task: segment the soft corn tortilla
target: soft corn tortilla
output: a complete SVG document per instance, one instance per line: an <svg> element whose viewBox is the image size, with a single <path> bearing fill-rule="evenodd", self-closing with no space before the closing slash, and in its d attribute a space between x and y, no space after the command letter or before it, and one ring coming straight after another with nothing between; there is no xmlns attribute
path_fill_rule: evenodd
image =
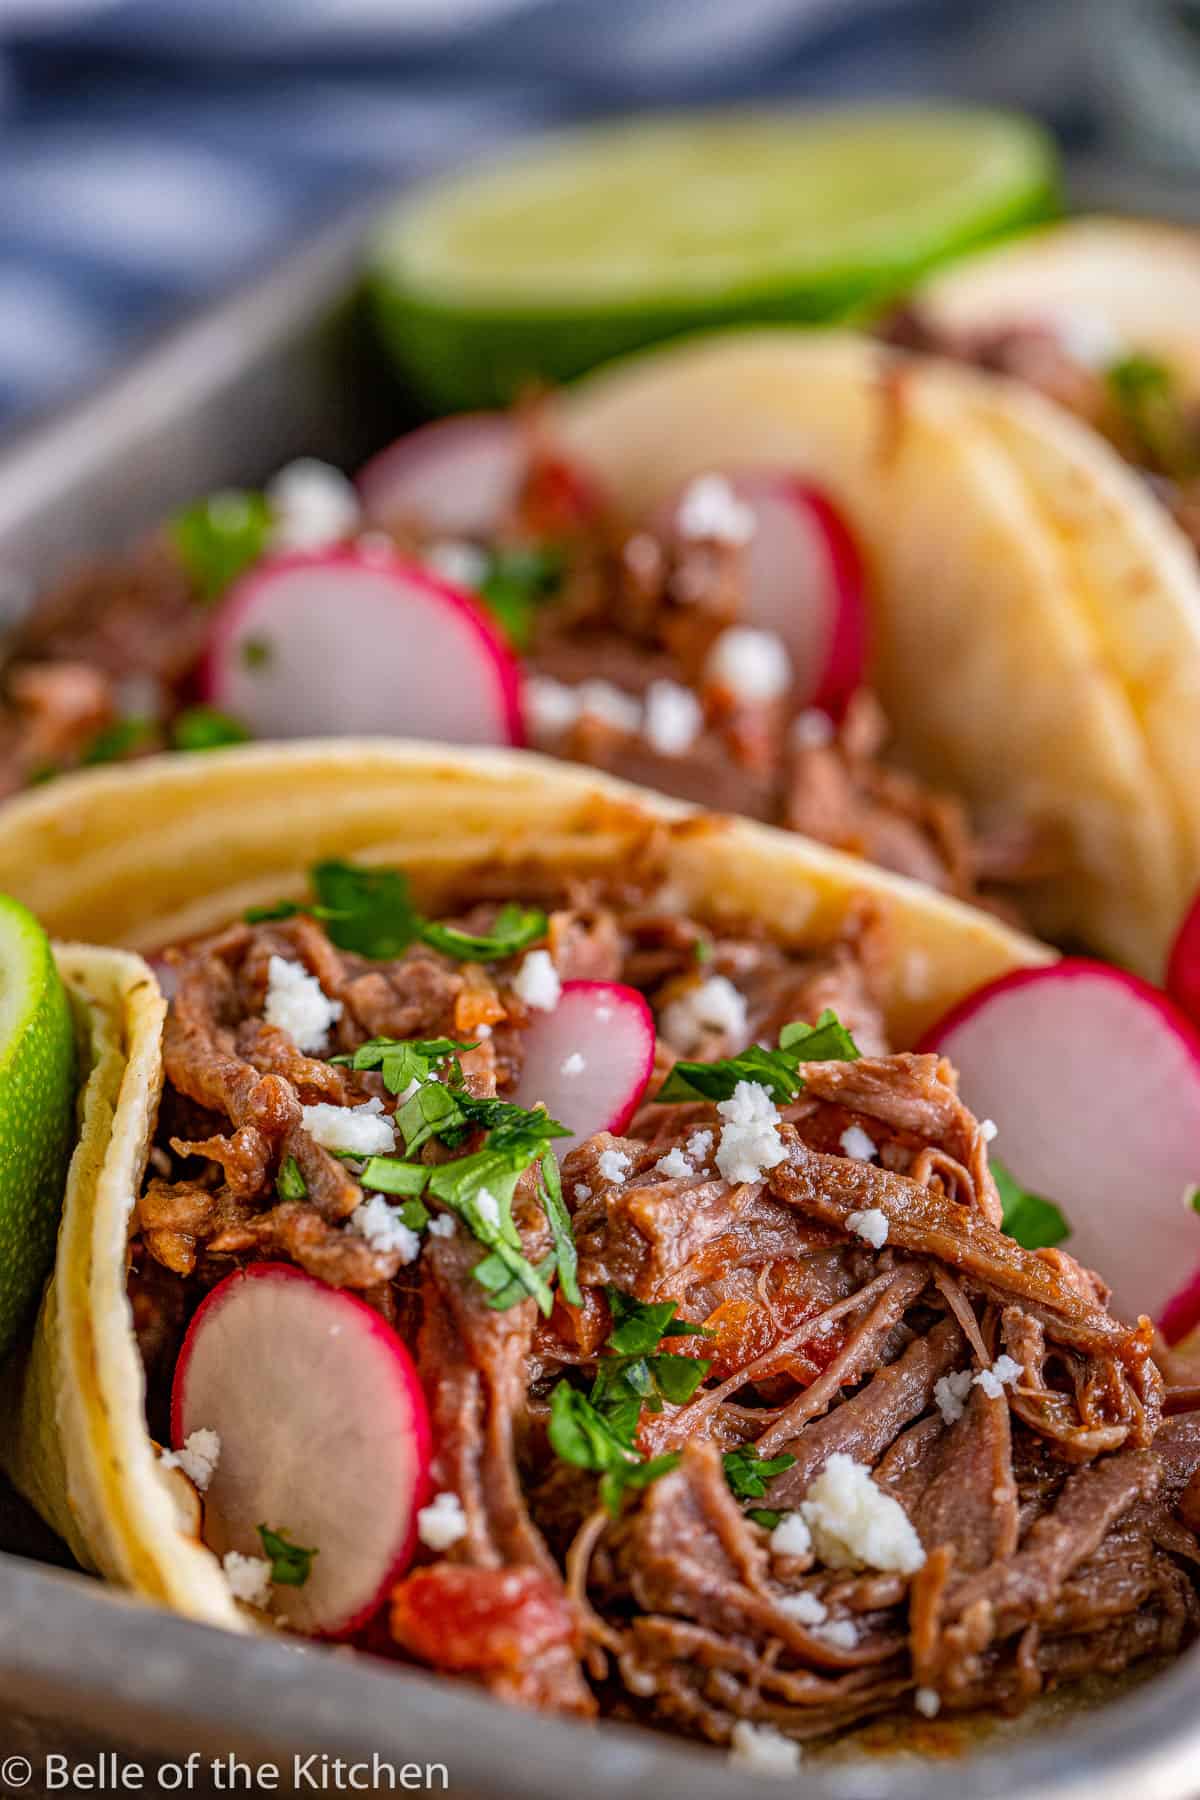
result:
<svg viewBox="0 0 1200 1800"><path fill-rule="evenodd" d="M874 641L870 676L891 719L900 756L923 777L963 795L980 819L1026 820L1062 844L1061 870L1029 891L1031 917L1040 931L1090 945L1154 978L1160 976L1171 939L1200 876L1200 802L1190 768L1195 693L1200 686L1200 579L1181 535L1107 446L1013 383L898 353L850 334L768 329L698 338L612 366L574 388L562 411L568 445L589 462L630 518L642 515L686 479L708 469L782 465L808 476L831 493L848 517L866 556Z"/></svg>
<svg viewBox="0 0 1200 1800"><path fill-rule="evenodd" d="M96 770L35 791L0 811L0 887L23 899L53 931L149 951L236 917L247 905L303 895L311 862L332 855L403 866L426 906L480 869L598 871L619 868L653 843L680 904L712 921L760 919L779 939L798 946L828 942L858 897L874 897L887 912L895 948L885 1008L895 1043L903 1048L967 992L1010 969L1052 961L1052 953L997 920L856 860L747 821L714 818L585 770L527 755L475 753L381 741L340 741L160 758L122 769ZM8 1462L16 1482L84 1563L156 1602L211 1623L235 1626L240 1619L217 1564L175 1504L145 1427L143 1378L126 1293L126 1244L146 1162L162 1081L161 1030L166 1008L148 965L127 951L62 950L64 974L90 1001L96 1059L51 1281L9 1429Z"/></svg>
<svg viewBox="0 0 1200 1800"><path fill-rule="evenodd" d="M216 1560L177 1512L171 1481L161 1471L144 1423L144 1377L126 1291L126 1252L132 1197L139 1190L162 1088L161 1031L166 1006L149 967L135 954L60 943L55 956L79 1017L86 1078L80 1094L78 1142L70 1165L54 1271L43 1298L30 1346L5 1367L1 1413L4 1461L15 1484L64 1540L80 1563L146 1598L233 1629L245 1629Z"/></svg>
<svg viewBox="0 0 1200 1800"><path fill-rule="evenodd" d="M1192 395L1200 398L1200 231L1168 223L1091 215L1054 224L960 260L923 283L913 298L935 323L956 330L993 329L1043 322L1114 352L1148 352L1167 363Z"/></svg>

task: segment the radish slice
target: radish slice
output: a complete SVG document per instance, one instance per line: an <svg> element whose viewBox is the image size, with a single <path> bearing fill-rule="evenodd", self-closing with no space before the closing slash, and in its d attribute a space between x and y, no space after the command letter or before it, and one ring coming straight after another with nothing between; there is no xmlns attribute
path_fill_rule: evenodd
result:
<svg viewBox="0 0 1200 1800"><path fill-rule="evenodd" d="M230 1275L209 1294L192 1319L176 1367L172 1397L172 1441L176 1448L196 1429L213 1429L221 1440L217 1465L205 1497L205 1540L214 1551L263 1557L258 1525L285 1532L290 1543L318 1550L304 1586L272 1586L272 1614L298 1633L346 1637L374 1613L412 1557L417 1513L429 1490L430 1430L425 1398L408 1351L379 1314L348 1293L327 1286L288 1264L255 1263Z"/></svg>
<svg viewBox="0 0 1200 1800"><path fill-rule="evenodd" d="M371 459L358 474L357 483L365 515L376 524L410 523L419 526L424 535L474 539L488 538L516 502L527 464L527 449L516 418L502 413L471 413L441 419L407 434Z"/></svg>
<svg viewBox="0 0 1200 1800"><path fill-rule="evenodd" d="M1065 1248L1112 1284L1114 1310L1127 1317L1150 1313L1172 1341L1188 1328L1176 1299L1200 1265L1200 1219L1184 1200L1188 1189L1200 1179L1200 1035L1164 995L1133 975L1083 959L1065 959L1049 967L1012 973L972 994L931 1032L922 1047L942 1052L958 1066L964 1100L978 1116L997 1123L996 1153L1024 1186L1059 1203L1072 1229Z"/></svg>
<svg viewBox="0 0 1200 1800"><path fill-rule="evenodd" d="M857 547L839 512L827 496L787 472L763 470L746 472L726 477L735 498L753 511L755 527L746 547L745 609L740 623L776 634L787 647L794 671L793 701L798 709L818 708L837 719L864 678L868 636L863 571ZM658 519L659 529L671 530L680 499L677 495L670 513Z"/></svg>
<svg viewBox="0 0 1200 1800"><path fill-rule="evenodd" d="M522 743L519 666L498 632L473 600L424 569L389 552L352 546L274 558L259 564L231 590L215 619L203 679L205 697L265 738L386 734L482 745Z"/></svg>
<svg viewBox="0 0 1200 1800"><path fill-rule="evenodd" d="M1170 996L1195 1024L1200 1025L1200 897L1198 897L1187 914L1174 942L1169 957L1166 978L1166 988Z"/></svg>
<svg viewBox="0 0 1200 1800"><path fill-rule="evenodd" d="M653 1069L655 1044L654 1016L642 995L628 986L598 981L574 980L563 983L559 1001L552 1012L534 1011L522 1036L524 1060L513 1098L526 1108L542 1103L553 1118L572 1128L573 1137L554 1141L558 1156L601 1131L622 1132L634 1114Z"/></svg>

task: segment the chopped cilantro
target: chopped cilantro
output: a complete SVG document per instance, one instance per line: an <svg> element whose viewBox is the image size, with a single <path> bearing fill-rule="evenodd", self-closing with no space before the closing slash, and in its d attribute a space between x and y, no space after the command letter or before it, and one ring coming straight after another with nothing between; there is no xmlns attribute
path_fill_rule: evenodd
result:
<svg viewBox="0 0 1200 1800"><path fill-rule="evenodd" d="M1141 459L1159 473L1179 480L1195 475L1200 464L1200 446L1172 372L1160 359L1144 353L1133 353L1110 364L1105 373L1108 394Z"/></svg>
<svg viewBox="0 0 1200 1800"><path fill-rule="evenodd" d="M299 1201L308 1197L308 1191L306 1181L294 1156L288 1155L282 1162L276 1182L277 1193L283 1201Z"/></svg>
<svg viewBox="0 0 1200 1800"><path fill-rule="evenodd" d="M562 553L550 545L499 546L488 553L486 572L476 591L499 623L514 649L522 652L528 648L538 607L558 591L564 574Z"/></svg>
<svg viewBox="0 0 1200 1800"><path fill-rule="evenodd" d="M458 1062L459 1053L475 1048L475 1044L444 1038L425 1040L399 1040L385 1037L369 1040L354 1052L330 1057L329 1062L359 1071L379 1070L389 1092L397 1094L408 1088L413 1082L422 1083L430 1078L436 1068L444 1063L448 1064L456 1078L461 1081L461 1068Z"/></svg>
<svg viewBox="0 0 1200 1800"><path fill-rule="evenodd" d="M179 751L198 752L250 741L251 734L247 728L230 715L205 705L198 705L181 712L173 722L170 732L172 747Z"/></svg>
<svg viewBox="0 0 1200 1800"><path fill-rule="evenodd" d="M176 514L169 524L170 537L201 599L210 603L220 597L239 575L265 553L273 520L270 507L263 493L232 490L211 495Z"/></svg>
<svg viewBox="0 0 1200 1800"><path fill-rule="evenodd" d="M360 1178L363 1187L378 1192L415 1199L424 1192L430 1171L427 1166L388 1156L372 1156L365 1162Z"/></svg>
<svg viewBox="0 0 1200 1800"><path fill-rule="evenodd" d="M86 767L120 760L134 753L156 749L160 743L160 727L156 721L147 717L136 716L120 720L99 732L82 755L81 762Z"/></svg>
<svg viewBox="0 0 1200 1800"><path fill-rule="evenodd" d="M727 1482L735 1497L742 1500L762 1498L766 1494L767 1482L793 1465L796 1459L793 1455L784 1452L774 1458L764 1459L753 1444L748 1444L726 1452L723 1457L723 1466Z"/></svg>
<svg viewBox="0 0 1200 1800"><path fill-rule="evenodd" d="M810 1062L857 1060L859 1053L853 1039L830 1009L824 1010L814 1027L795 1021L782 1027L778 1049L771 1050L752 1044L737 1056L710 1063L677 1061L656 1097L659 1102L702 1100L721 1101L731 1097L739 1081L755 1082L768 1090L776 1102L786 1104L796 1097L804 1085L798 1071L801 1064Z"/></svg>
<svg viewBox="0 0 1200 1800"><path fill-rule="evenodd" d="M488 961L510 956L545 935L548 920L542 910L508 905L501 909L490 932L478 936L424 917L413 904L406 876L398 869L361 867L334 859L317 864L310 873L317 903L278 902L274 907L254 907L245 916L249 922L261 922L307 912L326 923L330 939L339 947L379 961L395 958L414 942L421 941L460 961Z"/></svg>
<svg viewBox="0 0 1200 1800"><path fill-rule="evenodd" d="M1193 1185L1184 1190L1184 1204L1200 1214L1200 1185Z"/></svg>
<svg viewBox="0 0 1200 1800"><path fill-rule="evenodd" d="M240 652L241 660L245 668L252 671L261 669L269 665L273 654L272 646L268 640L257 638L243 639Z"/></svg>
<svg viewBox="0 0 1200 1800"><path fill-rule="evenodd" d="M320 1553L314 1548L306 1548L290 1543L285 1532L272 1529L261 1523L257 1528L266 1558L271 1562L271 1580L274 1585L300 1587L305 1585L311 1573L312 1559Z"/></svg>
<svg viewBox="0 0 1200 1800"><path fill-rule="evenodd" d="M768 1531L773 1531L783 1518L783 1513L774 1509L760 1508L747 1509L746 1517Z"/></svg>
<svg viewBox="0 0 1200 1800"><path fill-rule="evenodd" d="M606 1290L614 1326L607 1340L609 1347L619 1355L643 1356L653 1352L664 1337L702 1336L711 1337L716 1334L705 1327L674 1318L678 1303L671 1301L653 1303L641 1302L609 1285Z"/></svg>
<svg viewBox="0 0 1200 1800"><path fill-rule="evenodd" d="M641 1491L678 1466L681 1459L681 1452L669 1452L635 1464L621 1463L606 1471L602 1476L600 1484L600 1498L611 1516L615 1517L619 1514L623 1498L627 1491Z"/></svg>
<svg viewBox="0 0 1200 1800"><path fill-rule="evenodd" d="M578 1284L577 1273L578 1256L573 1236L570 1217L563 1198L558 1163L551 1150L547 1149L541 1157L538 1196L551 1233L560 1287L568 1304L579 1306L583 1305L583 1297Z"/></svg>
<svg viewBox="0 0 1200 1800"><path fill-rule="evenodd" d="M989 1161L1002 1204L1001 1228L1021 1246L1031 1250L1056 1246L1069 1237L1071 1229L1064 1215L1056 1204L1023 1188L1000 1160L993 1156Z"/></svg>

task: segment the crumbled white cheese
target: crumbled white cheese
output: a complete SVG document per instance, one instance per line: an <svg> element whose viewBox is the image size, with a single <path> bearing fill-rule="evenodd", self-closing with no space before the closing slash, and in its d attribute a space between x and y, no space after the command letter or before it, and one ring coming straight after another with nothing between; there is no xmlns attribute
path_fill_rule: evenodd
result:
<svg viewBox="0 0 1200 1800"><path fill-rule="evenodd" d="M839 1143L846 1155L854 1160L871 1161L878 1152L878 1147L868 1133L859 1125L853 1124L845 1129L840 1136Z"/></svg>
<svg viewBox="0 0 1200 1800"><path fill-rule="evenodd" d="M456 1224L454 1216L448 1212L440 1212L432 1215L426 1228L429 1235L441 1238L449 1238L455 1234Z"/></svg>
<svg viewBox="0 0 1200 1800"><path fill-rule="evenodd" d="M688 1178L695 1172L683 1151L677 1145L655 1163L655 1171L671 1178Z"/></svg>
<svg viewBox="0 0 1200 1800"><path fill-rule="evenodd" d="M343 1003L326 995L317 978L298 962L273 954L268 961L268 981L264 1010L266 1023L287 1033L301 1052L307 1055L323 1055L328 1048L330 1027L342 1017Z"/></svg>
<svg viewBox="0 0 1200 1800"><path fill-rule="evenodd" d="M1104 371L1127 354L1127 347L1116 331L1112 323L1101 311L1077 304L1052 309L1046 319L1068 357L1087 368Z"/></svg>
<svg viewBox="0 0 1200 1800"><path fill-rule="evenodd" d="M914 1694L914 1707L923 1716L927 1718L935 1718L939 1712L941 1707L940 1697L936 1690L925 1687L919 1687Z"/></svg>
<svg viewBox="0 0 1200 1800"><path fill-rule="evenodd" d="M577 721L580 711L578 690L551 677L536 675L525 680L522 690L523 705L527 723L535 737L554 736L569 730Z"/></svg>
<svg viewBox="0 0 1200 1800"><path fill-rule="evenodd" d="M885 1214L878 1207L851 1212L847 1217L846 1224L848 1230L859 1237L875 1249L880 1249L887 1242L889 1233L889 1223Z"/></svg>
<svg viewBox="0 0 1200 1800"><path fill-rule="evenodd" d="M303 1106L301 1110L302 1125L316 1143L327 1149L362 1157L393 1152L395 1148L395 1131L392 1119L380 1111L380 1104L378 1100L351 1108L325 1103Z"/></svg>
<svg viewBox="0 0 1200 1800"><path fill-rule="evenodd" d="M841 1452L834 1452L809 1488L800 1508L811 1532L816 1555L830 1567L868 1567L911 1575L925 1563L925 1553L914 1528L898 1501L874 1484L869 1468Z"/></svg>
<svg viewBox="0 0 1200 1800"><path fill-rule="evenodd" d="M730 1761L753 1769L760 1774L786 1776L794 1773L800 1765L801 1747L770 1726L757 1726L746 1720L739 1720L733 1727L731 1735Z"/></svg>
<svg viewBox="0 0 1200 1800"><path fill-rule="evenodd" d="M1005 1354L996 1359L990 1369L981 1370L974 1378L974 1385L978 1385L989 1398L999 1398L1003 1393L1005 1385L1014 1385L1020 1377L1022 1372L1021 1365L1012 1358Z"/></svg>
<svg viewBox="0 0 1200 1800"><path fill-rule="evenodd" d="M646 693L643 729L647 742L652 749L665 756L682 756L690 750L703 725L703 712L699 700L691 690L670 679L657 679L651 683Z"/></svg>
<svg viewBox="0 0 1200 1800"><path fill-rule="evenodd" d="M828 747L834 739L834 724L829 714L820 708L808 708L801 711L792 722L791 737L794 746L803 749L819 749Z"/></svg>
<svg viewBox="0 0 1200 1800"><path fill-rule="evenodd" d="M453 1492L444 1491L437 1494L430 1503L417 1512L417 1527L419 1540L434 1551L446 1550L466 1535L468 1528L465 1513L458 1495Z"/></svg>
<svg viewBox="0 0 1200 1800"><path fill-rule="evenodd" d="M404 1223L397 1210L388 1203L381 1194L372 1194L370 1198L362 1200L351 1216L351 1224L358 1234L364 1238L372 1249L380 1253L399 1252L401 1263L406 1265L414 1261L420 1253L420 1236Z"/></svg>
<svg viewBox="0 0 1200 1800"><path fill-rule="evenodd" d="M698 1049L708 1034L718 1032L741 1047L747 1036L747 1010L745 998L737 987L724 975L714 975L696 982L663 1008L660 1023L662 1032L673 1047L686 1056Z"/></svg>
<svg viewBox="0 0 1200 1800"><path fill-rule="evenodd" d="M272 550L311 550L329 546L353 535L360 524L361 514L357 490L345 475L328 463L312 458L300 458L283 467L266 486L266 497L273 521L270 536Z"/></svg>
<svg viewBox="0 0 1200 1800"><path fill-rule="evenodd" d="M561 994L561 981L549 952L543 948L529 952L524 958L513 981L513 991L526 1006L537 1010L552 1011L557 1007Z"/></svg>
<svg viewBox="0 0 1200 1800"><path fill-rule="evenodd" d="M444 540L433 543L424 553L424 561L435 573L452 586L476 590L487 578L488 560L486 553L477 545L462 540Z"/></svg>
<svg viewBox="0 0 1200 1800"><path fill-rule="evenodd" d="M757 1180L766 1169L774 1167L784 1160L786 1151L778 1130L780 1116L768 1090L760 1084L743 1080L738 1082L730 1099L718 1103L717 1111L725 1122L715 1160L718 1171L727 1180L735 1183Z"/></svg>
<svg viewBox="0 0 1200 1800"><path fill-rule="evenodd" d="M662 565L662 552L656 539L648 532L636 532L627 539L622 550L623 559L630 571L637 579L647 582L652 581Z"/></svg>
<svg viewBox="0 0 1200 1800"><path fill-rule="evenodd" d="M933 1397L945 1425L952 1426L961 1418L965 1409L966 1398L973 1381L973 1375L970 1368L943 1376L934 1384Z"/></svg>
<svg viewBox="0 0 1200 1800"><path fill-rule="evenodd" d="M573 1190L576 1201L580 1203L585 1202L592 1197L593 1189L585 1183L576 1183Z"/></svg>
<svg viewBox="0 0 1200 1800"><path fill-rule="evenodd" d="M980 1133L985 1142L991 1143L998 1136L998 1127L995 1121L990 1118L981 1119L979 1127Z"/></svg>
<svg viewBox="0 0 1200 1800"><path fill-rule="evenodd" d="M600 1177L607 1182L617 1184L624 1182L631 1169L631 1158L625 1153L610 1147L601 1152L597 1160L597 1167Z"/></svg>
<svg viewBox="0 0 1200 1800"><path fill-rule="evenodd" d="M793 1511L784 1514L772 1530L769 1542L772 1553L781 1556L804 1556L810 1553L812 1546L811 1533L801 1513Z"/></svg>
<svg viewBox="0 0 1200 1800"><path fill-rule="evenodd" d="M777 634L746 626L730 626L721 633L710 648L704 667L705 684L725 690L739 703L750 704L770 702L786 694L792 683L792 666L786 647Z"/></svg>
<svg viewBox="0 0 1200 1800"><path fill-rule="evenodd" d="M711 1154L713 1142L713 1132L706 1129L694 1132L687 1140L686 1149L687 1154L697 1168L702 1167Z"/></svg>
<svg viewBox="0 0 1200 1800"><path fill-rule="evenodd" d="M826 1606L817 1595L806 1591L794 1594L777 1596L775 1602L778 1611L788 1618L799 1624L811 1627L823 1624L827 1616Z"/></svg>
<svg viewBox="0 0 1200 1800"><path fill-rule="evenodd" d="M828 1621L813 1628L813 1635L832 1647L844 1650L854 1649L858 1643L858 1628L852 1620L843 1619Z"/></svg>
<svg viewBox="0 0 1200 1800"><path fill-rule="evenodd" d="M265 1558L230 1551L222 1559L222 1568L234 1598L252 1606L265 1607L270 1599L271 1565Z"/></svg>
<svg viewBox="0 0 1200 1800"><path fill-rule="evenodd" d="M201 1494L207 1491L219 1461L221 1446L219 1434L212 1429L200 1428L188 1434L178 1451L165 1451L160 1458L160 1466L165 1469L179 1468Z"/></svg>
<svg viewBox="0 0 1200 1800"><path fill-rule="evenodd" d="M679 500L674 523L680 536L686 539L740 545L747 544L754 535L756 522L753 509L738 499L728 479L716 472L699 476L690 481Z"/></svg>
<svg viewBox="0 0 1200 1800"><path fill-rule="evenodd" d="M579 685L577 692L581 714L611 726L616 730L631 734L639 733L642 723L642 706L640 701L606 680L587 680Z"/></svg>
<svg viewBox="0 0 1200 1800"><path fill-rule="evenodd" d="M573 1051L566 1057L561 1065L560 1072L563 1076L572 1077L583 1073L586 1067L585 1059L579 1051Z"/></svg>
<svg viewBox="0 0 1200 1800"><path fill-rule="evenodd" d="M477 1210L484 1221L494 1227L498 1227L500 1222L499 1202L487 1187L481 1187L476 1191L474 1198Z"/></svg>

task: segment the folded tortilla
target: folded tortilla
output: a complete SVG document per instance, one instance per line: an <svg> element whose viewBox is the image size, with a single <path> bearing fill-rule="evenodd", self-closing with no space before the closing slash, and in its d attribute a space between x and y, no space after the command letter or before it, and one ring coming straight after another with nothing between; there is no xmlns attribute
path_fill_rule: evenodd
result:
<svg viewBox="0 0 1200 1800"><path fill-rule="evenodd" d="M1160 979L1171 939L1200 879L1200 793L1192 748L1200 689L1200 582L1193 553L1170 519L1105 443L1024 388L968 369L914 358L851 335L761 329L694 339L617 364L577 385L563 406L565 437L633 518L704 469L786 465L829 490L850 521L867 559L874 642L870 678L884 703L901 759L928 780L964 795L978 819L1026 821L1063 846L1059 872L1029 890L1030 917L1042 933L1091 946Z"/></svg>
<svg viewBox="0 0 1200 1800"><path fill-rule="evenodd" d="M426 906L482 869L511 868L514 884L539 870L585 874L622 866L650 846L682 908L712 922L758 921L789 946L828 943L860 896L875 899L890 921L893 951L884 1008L894 1043L903 1049L967 992L1008 970L1052 960L1053 953L980 912L847 856L750 822L712 817L585 770L527 755L467 752L391 742L341 742L248 748L95 770L34 791L0 811L0 887L19 896L56 932L149 951L236 918L248 905L304 895L309 865L324 856L403 866ZM5 1451L12 1477L83 1562L148 1599L208 1622L236 1627L241 1621L215 1557L202 1544L146 1432L144 1381L126 1289L126 1247L161 1095L164 1002L149 965L127 951L62 950L64 972L89 1003L95 1047L81 1142L73 1164L57 1257L27 1364L11 1396Z"/></svg>

